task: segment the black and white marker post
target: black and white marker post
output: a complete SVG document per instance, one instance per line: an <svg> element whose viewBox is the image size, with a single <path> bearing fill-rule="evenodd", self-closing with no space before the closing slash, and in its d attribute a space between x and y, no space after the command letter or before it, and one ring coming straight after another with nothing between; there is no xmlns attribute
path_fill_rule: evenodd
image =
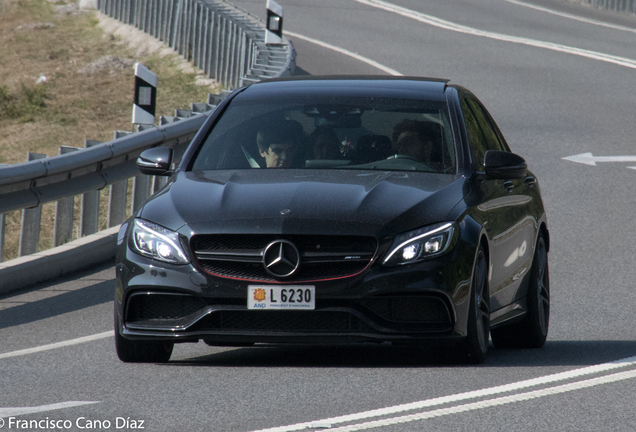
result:
<svg viewBox="0 0 636 432"><path fill-rule="evenodd" d="M265 44L282 44L283 26L283 8L273 0L267 0L267 18L266 27Z"/></svg>
<svg viewBox="0 0 636 432"><path fill-rule="evenodd" d="M157 75L139 63L135 63L135 86L134 103L132 117L132 121L133 125L148 125L153 126L155 122L156 94L157 80Z"/></svg>

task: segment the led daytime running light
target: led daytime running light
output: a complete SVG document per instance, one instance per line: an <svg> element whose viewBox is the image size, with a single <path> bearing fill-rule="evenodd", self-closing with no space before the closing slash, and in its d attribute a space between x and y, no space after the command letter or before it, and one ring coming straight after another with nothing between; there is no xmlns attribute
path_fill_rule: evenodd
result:
<svg viewBox="0 0 636 432"><path fill-rule="evenodd" d="M152 258L175 264L184 264L189 262L182 250L181 246L178 241L178 234L170 231L157 225L139 220L135 220L135 224L133 232L133 240L136 250L143 255L152 257ZM139 242L140 240L147 243L148 247L143 247ZM142 234L146 234L149 238L142 238ZM166 247L172 250L166 250Z"/></svg>
<svg viewBox="0 0 636 432"><path fill-rule="evenodd" d="M430 237L437 233L448 230L454 225L451 223L447 223L437 228L417 236L409 239L403 242L392 250L390 254L384 259L383 264L387 264L394 256L397 253L403 250L407 246L412 243L425 238ZM441 249L440 252L442 252L444 248Z"/></svg>

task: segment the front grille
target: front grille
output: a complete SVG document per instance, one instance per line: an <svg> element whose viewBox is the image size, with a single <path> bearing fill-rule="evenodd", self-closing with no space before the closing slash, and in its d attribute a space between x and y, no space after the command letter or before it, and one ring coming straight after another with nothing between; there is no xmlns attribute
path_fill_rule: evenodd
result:
<svg viewBox="0 0 636 432"><path fill-rule="evenodd" d="M197 323L192 331L221 330L264 331L299 332L340 332L363 331L369 330L369 326L355 316L350 313L341 311L249 311L224 311L214 312Z"/></svg>
<svg viewBox="0 0 636 432"><path fill-rule="evenodd" d="M377 242L373 237L353 236L319 236L297 235L284 236L272 235L200 235L192 237L191 248L200 266L209 273L218 276L252 281L273 282L283 279L274 277L265 270L263 263L263 254L268 245L276 240L285 240L293 243L300 253L300 261L298 269L292 276L284 279L291 282L307 282L340 278L352 276L361 272L368 266L376 252Z"/></svg>
<svg viewBox="0 0 636 432"><path fill-rule="evenodd" d="M132 323L146 321L175 321L184 318L193 313L206 307L206 302L202 299L188 295L170 294L146 293L138 293L131 296L128 302L126 317L126 321Z"/></svg>
<svg viewBox="0 0 636 432"><path fill-rule="evenodd" d="M396 323L414 324L418 323L425 324L451 325L451 316L447 307L444 301L437 297L429 296L379 296L362 300L361 304L368 309L380 317L388 321Z"/></svg>

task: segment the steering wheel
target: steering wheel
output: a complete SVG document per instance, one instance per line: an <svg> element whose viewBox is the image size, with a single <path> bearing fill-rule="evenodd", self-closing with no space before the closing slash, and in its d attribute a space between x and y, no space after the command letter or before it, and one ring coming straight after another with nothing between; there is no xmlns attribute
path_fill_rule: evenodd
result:
<svg viewBox="0 0 636 432"><path fill-rule="evenodd" d="M403 154L396 154L391 156L386 159L390 163L401 164L399 163L407 164L411 165L413 169L422 170L432 172L437 171L426 163L409 155Z"/></svg>

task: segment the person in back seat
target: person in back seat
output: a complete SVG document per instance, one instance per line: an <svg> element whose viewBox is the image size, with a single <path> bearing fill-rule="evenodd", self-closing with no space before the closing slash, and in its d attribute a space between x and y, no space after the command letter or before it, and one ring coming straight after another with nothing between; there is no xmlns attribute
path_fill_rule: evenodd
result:
<svg viewBox="0 0 636 432"><path fill-rule="evenodd" d="M309 137L309 145L307 151L307 159L322 160L334 160L340 158L340 143L334 130L328 127L320 126L313 131Z"/></svg>

